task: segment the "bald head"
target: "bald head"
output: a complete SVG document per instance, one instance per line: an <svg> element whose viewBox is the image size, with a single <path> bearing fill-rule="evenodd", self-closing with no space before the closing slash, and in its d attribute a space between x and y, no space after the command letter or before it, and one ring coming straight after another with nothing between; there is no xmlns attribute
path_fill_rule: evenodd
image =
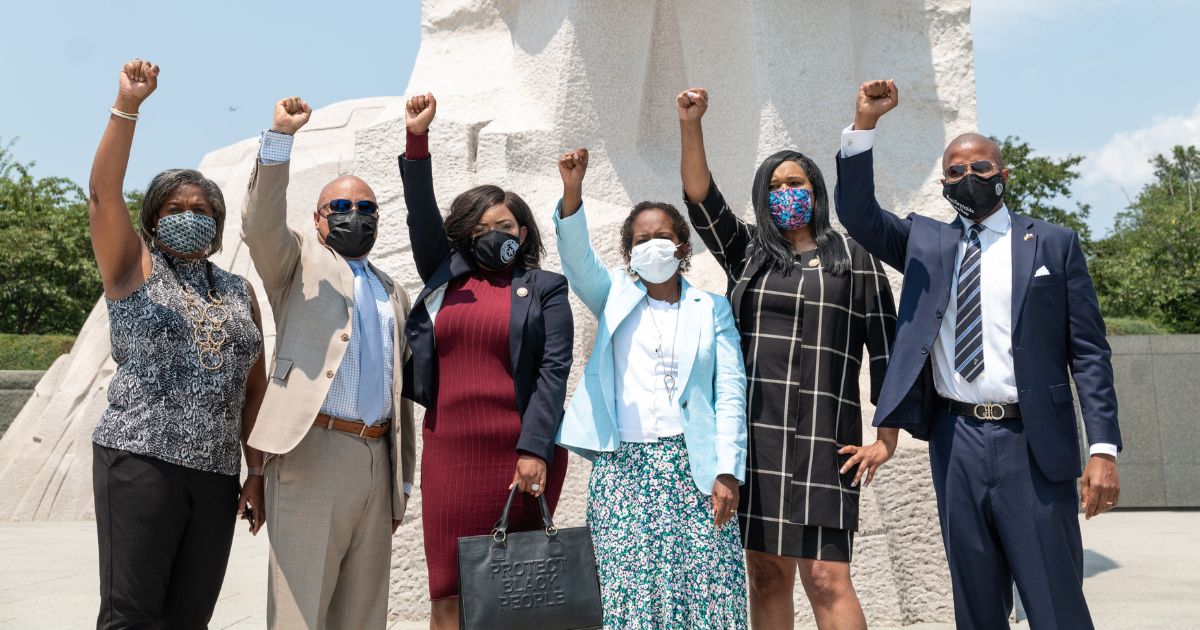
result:
<svg viewBox="0 0 1200 630"><path fill-rule="evenodd" d="M374 193L370 186L362 179L353 175L346 175L334 179L324 186L319 196L317 207L318 211L323 208L333 199L348 199L352 201L359 201L364 200L377 201Z"/></svg>
<svg viewBox="0 0 1200 630"><path fill-rule="evenodd" d="M943 172L951 165L968 163L980 160L987 160L996 164L999 168L1003 169L1003 158L999 146L992 139L977 133L964 133L953 139L944 151L942 162Z"/></svg>

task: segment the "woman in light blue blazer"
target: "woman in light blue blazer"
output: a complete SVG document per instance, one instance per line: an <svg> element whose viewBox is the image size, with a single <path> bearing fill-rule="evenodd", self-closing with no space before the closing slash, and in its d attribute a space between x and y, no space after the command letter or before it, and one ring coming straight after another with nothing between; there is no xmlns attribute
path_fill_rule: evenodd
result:
<svg viewBox="0 0 1200 630"><path fill-rule="evenodd" d="M596 553L606 628L747 628L744 561L737 527L730 523L738 504L738 486L744 481L746 456L745 375L739 337L727 298L692 287L682 276L690 261L689 226L678 210L669 204L646 202L636 205L622 226L621 239L626 266L606 269L592 248L582 204L582 182L587 165L587 149L579 149L559 157L564 193L554 218L563 269L573 291L599 319L594 345L581 382L570 400L557 442L593 462L587 513Z"/></svg>

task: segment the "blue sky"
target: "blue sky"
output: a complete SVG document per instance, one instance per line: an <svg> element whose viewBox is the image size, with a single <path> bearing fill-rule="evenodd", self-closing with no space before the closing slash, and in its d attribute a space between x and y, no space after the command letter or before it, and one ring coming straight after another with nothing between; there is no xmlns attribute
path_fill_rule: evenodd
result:
<svg viewBox="0 0 1200 630"><path fill-rule="evenodd" d="M115 91L117 69L133 55L153 60L165 68L160 88L143 109L127 184L139 189L161 168L196 165L204 153L252 135L269 124L273 101L284 95L299 93L317 107L348 98L402 94L420 42L418 1L320 3L303 0L287 4L218 0L189 4L106 0L58 2L44 0L5 7L6 34L0 41L0 59L7 77L0 105L0 139L21 138L14 150L20 161L38 161L38 175L65 175L83 184ZM979 119L984 134L1019 136L1045 155L1086 155L1075 197L1093 206L1092 227L1097 236L1107 232L1113 217L1151 176L1145 159L1178 143L1200 144L1200 78L1195 71L1193 44L1200 21L1200 2L1185 0L977 0L972 7Z"/></svg>

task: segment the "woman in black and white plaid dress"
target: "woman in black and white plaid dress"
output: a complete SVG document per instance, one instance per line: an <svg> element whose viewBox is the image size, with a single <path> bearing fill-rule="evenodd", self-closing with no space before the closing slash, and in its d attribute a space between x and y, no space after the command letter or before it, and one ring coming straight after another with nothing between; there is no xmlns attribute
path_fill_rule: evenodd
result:
<svg viewBox="0 0 1200 630"><path fill-rule="evenodd" d="M681 169L686 203L693 226L728 275L728 294L741 335L748 379L747 400L749 439L747 479L738 510L749 575L751 624L757 628L792 627L794 578L798 571L820 627L866 628L864 616L849 577L853 532L857 529L859 489L894 452L897 430L880 429L876 443L863 446L859 378L864 347L868 350L872 401L876 399L886 368L895 327L895 310L890 285L880 263L851 239L835 231L829 223L829 195L817 164L799 152L782 150L766 159L755 174L752 195L756 223L745 223L732 212L710 176L700 121L707 108L707 91L695 87L676 97L681 129Z"/></svg>

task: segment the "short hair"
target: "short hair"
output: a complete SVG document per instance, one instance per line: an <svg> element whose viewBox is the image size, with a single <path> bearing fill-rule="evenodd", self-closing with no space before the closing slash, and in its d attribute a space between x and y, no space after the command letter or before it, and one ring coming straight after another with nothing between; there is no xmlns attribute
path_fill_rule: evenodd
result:
<svg viewBox="0 0 1200 630"><path fill-rule="evenodd" d="M223 231L226 215L226 207L222 192L216 183L202 175L199 171L190 169L170 169L161 172L153 178L147 188L143 198L139 218L138 232L147 246L151 246L154 238L154 231L158 218L158 214L170 196L180 187L186 185L194 185L198 187L212 208L216 226L215 234L206 253L211 255L221 251Z"/></svg>
<svg viewBox="0 0 1200 630"><path fill-rule="evenodd" d="M687 272L690 268L692 253L690 246L690 226L679 210L671 204L663 202L643 201L634 206L622 225L621 232L621 242L622 252L627 268L630 262L633 245L633 226L638 216L647 210L658 210L666 214L672 225L672 230L680 244L689 246L687 255L680 261L680 273Z"/></svg>
<svg viewBox="0 0 1200 630"><path fill-rule="evenodd" d="M518 250L516 264L526 269L537 269L540 265L540 260L545 251L536 220L527 203L517 194L494 185L487 184L472 188L458 195L452 203L450 211L444 222L446 234L455 250L474 262L474 255L471 247L474 237L474 229L485 212L496 205L502 204L511 211L519 226L527 229L526 237Z"/></svg>

